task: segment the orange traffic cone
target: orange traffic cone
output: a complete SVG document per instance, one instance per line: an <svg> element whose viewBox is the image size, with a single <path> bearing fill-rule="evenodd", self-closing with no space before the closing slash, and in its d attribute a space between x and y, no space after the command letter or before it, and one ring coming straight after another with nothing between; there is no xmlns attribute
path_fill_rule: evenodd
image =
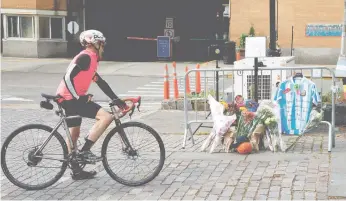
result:
<svg viewBox="0 0 346 201"><path fill-rule="evenodd" d="M174 98L177 99L179 98L178 84L177 79L176 67L176 63L174 61L173 64L173 80L174 94Z"/></svg>
<svg viewBox="0 0 346 201"><path fill-rule="evenodd" d="M196 84L195 88L196 87L195 89L197 94L199 94L201 91L201 82L200 78L201 80L200 76L200 72L201 71L196 71ZM197 64L197 69L199 70L200 68L200 64Z"/></svg>
<svg viewBox="0 0 346 201"><path fill-rule="evenodd" d="M169 80L168 68L167 63L165 67L164 83L164 99L167 100L169 99L169 83L168 78Z"/></svg>
<svg viewBox="0 0 346 201"><path fill-rule="evenodd" d="M186 93L189 94L191 93L190 86L189 75L187 75L186 80L186 84L185 85L186 89ZM185 69L185 73L189 72L188 71L188 66L186 66Z"/></svg>

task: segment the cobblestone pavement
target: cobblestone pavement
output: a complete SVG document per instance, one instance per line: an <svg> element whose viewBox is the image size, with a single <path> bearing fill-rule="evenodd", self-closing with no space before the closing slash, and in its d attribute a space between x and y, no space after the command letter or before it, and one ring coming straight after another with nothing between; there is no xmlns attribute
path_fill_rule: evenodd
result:
<svg viewBox="0 0 346 201"><path fill-rule="evenodd" d="M101 164L86 167L98 170L97 177L91 180L79 181L73 181L69 175L69 171L54 185L43 190L37 191L26 191L11 184L1 171L1 199L10 199L21 200L25 199L38 200L132 200L226 200L303 200L327 200L327 196L330 166L326 132L323 129L320 133L314 132L301 137L287 153L272 153L268 151L246 155L240 155L236 153L224 153L219 149L218 153L211 154L198 151L206 135L199 135L195 137L196 145L192 146L189 140L185 149L181 148L183 136L166 134L161 136L165 144L166 152L166 159L163 171L151 182L141 187L129 187L119 184L110 177L103 168ZM24 109L2 109L1 128L1 137L2 143L7 135L16 128L27 123L45 123L51 126L59 119L50 112ZM87 133L91 120L83 120L82 133ZM93 148L93 152L98 155L103 140L101 138ZM288 146L295 143L296 137L284 137Z"/></svg>

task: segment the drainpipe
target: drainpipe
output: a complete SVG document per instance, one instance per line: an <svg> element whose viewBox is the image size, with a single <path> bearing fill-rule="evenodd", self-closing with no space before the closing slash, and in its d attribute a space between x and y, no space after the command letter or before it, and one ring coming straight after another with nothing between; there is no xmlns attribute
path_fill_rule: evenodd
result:
<svg viewBox="0 0 346 201"><path fill-rule="evenodd" d="M345 100L346 98L346 59L346 37L346 0L344 0L344 19L342 27L341 47L340 54L337 63L337 65L335 71L335 76L338 77L343 77L344 95Z"/></svg>
<svg viewBox="0 0 346 201"><path fill-rule="evenodd" d="M341 56L345 57L346 55L346 43L345 45L346 41L345 39L346 37L346 0L344 2L344 16L343 27L342 32L341 45L341 49L340 56Z"/></svg>
<svg viewBox="0 0 346 201"><path fill-rule="evenodd" d="M58 10L58 0L54 0L53 5L54 15L57 15L58 13L57 14Z"/></svg>

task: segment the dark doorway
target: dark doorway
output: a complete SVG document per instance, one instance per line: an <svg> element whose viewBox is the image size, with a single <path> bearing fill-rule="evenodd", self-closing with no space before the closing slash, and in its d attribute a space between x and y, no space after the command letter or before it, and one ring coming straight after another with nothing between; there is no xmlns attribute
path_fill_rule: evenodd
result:
<svg viewBox="0 0 346 201"><path fill-rule="evenodd" d="M166 19L168 17L174 18L174 26L175 36L180 36L180 41L173 44L173 58L176 60L195 60L197 52L196 49L204 48L204 55L207 51L207 44L212 43L215 38L215 31L219 28L216 22L216 14L218 11L222 14L223 10L222 4L226 0L124 0L86 0L86 29L97 29L103 32L107 39L107 43L104 56L106 60L141 61L157 61L156 41L148 40L128 40L127 37L155 38L164 34Z"/></svg>

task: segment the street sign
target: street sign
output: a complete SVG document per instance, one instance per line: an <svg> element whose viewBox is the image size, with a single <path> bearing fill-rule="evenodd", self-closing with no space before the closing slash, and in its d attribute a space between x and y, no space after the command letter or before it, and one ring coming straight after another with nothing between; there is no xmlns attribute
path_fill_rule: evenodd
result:
<svg viewBox="0 0 346 201"><path fill-rule="evenodd" d="M172 40L174 37L174 29L164 29L164 36L169 36Z"/></svg>
<svg viewBox="0 0 346 201"><path fill-rule="evenodd" d="M78 33L79 29L79 27L78 23L74 21L70 21L67 26L67 30L68 28L69 33L74 34Z"/></svg>
<svg viewBox="0 0 346 201"><path fill-rule="evenodd" d="M168 36L158 36L157 39L157 57L162 58L169 58L171 55L171 44L170 37Z"/></svg>
<svg viewBox="0 0 346 201"><path fill-rule="evenodd" d="M173 18L166 18L166 28L169 29L173 29L174 28L173 25Z"/></svg>

